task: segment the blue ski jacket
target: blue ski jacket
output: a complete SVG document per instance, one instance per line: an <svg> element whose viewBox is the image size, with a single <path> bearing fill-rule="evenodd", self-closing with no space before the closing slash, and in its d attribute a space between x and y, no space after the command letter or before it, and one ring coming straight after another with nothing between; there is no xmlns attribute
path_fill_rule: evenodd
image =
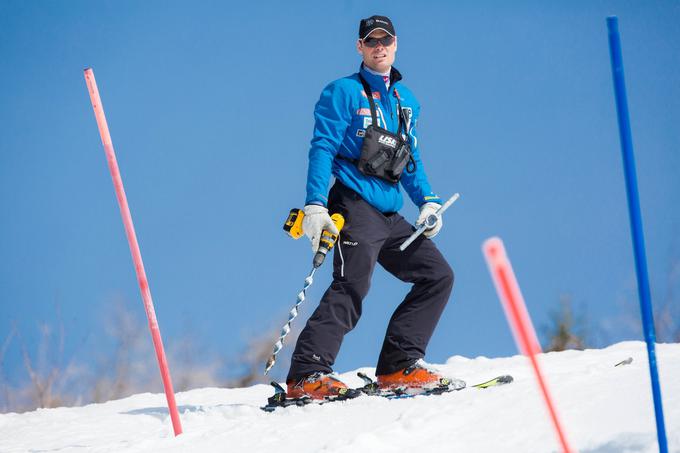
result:
<svg viewBox="0 0 680 453"><path fill-rule="evenodd" d="M327 205L328 186L331 174L343 184L358 193L364 200L383 213L397 212L403 205L403 198L398 184L362 174L354 163L341 157L359 160L365 128L372 123L369 101L360 81L359 72L332 82L324 88L315 107L315 124L309 157L306 204ZM412 92L400 82L401 74L392 67L389 91L381 76L372 74L365 69L362 62L360 72L371 88L376 107L378 125L395 133L398 129L397 95L405 115L411 147L416 166L415 172L410 173L405 170L401 176L400 183L415 205L419 207L427 202L442 203L441 199L431 191L420 157L416 128L420 107Z"/></svg>

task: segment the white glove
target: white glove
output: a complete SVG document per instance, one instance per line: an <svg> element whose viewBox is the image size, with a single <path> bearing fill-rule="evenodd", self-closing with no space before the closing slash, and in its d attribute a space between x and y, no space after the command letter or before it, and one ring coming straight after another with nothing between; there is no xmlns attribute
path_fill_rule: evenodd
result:
<svg viewBox="0 0 680 453"><path fill-rule="evenodd" d="M322 231L327 230L334 234L339 234L339 232L328 213L327 208L319 205L306 205L303 210L304 214L302 225L303 232L311 240L313 253L317 251L319 247L319 243Z"/></svg>
<svg viewBox="0 0 680 453"><path fill-rule="evenodd" d="M434 214L441 206L440 204L432 202L427 202L420 207L420 214L416 222L417 227L425 222L425 220L429 215ZM426 229L423 233L426 237L431 238L437 235L443 225L443 221L440 215L434 227L429 229Z"/></svg>

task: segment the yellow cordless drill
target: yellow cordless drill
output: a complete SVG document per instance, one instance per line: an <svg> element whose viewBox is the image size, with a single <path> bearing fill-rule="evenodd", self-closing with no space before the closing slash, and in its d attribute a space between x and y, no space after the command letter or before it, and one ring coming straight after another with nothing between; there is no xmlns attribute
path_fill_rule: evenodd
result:
<svg viewBox="0 0 680 453"><path fill-rule="evenodd" d="M320 237L319 246L314 257L313 262L314 268L318 268L324 261L327 254L334 246L337 240L338 235L332 233L327 230L323 230ZM283 226L284 231L291 237L297 240L304 234L302 228L302 222L304 217L304 213L302 209L293 208L290 212ZM339 231L344 227L344 219L342 215L338 213L331 214L331 219Z"/></svg>

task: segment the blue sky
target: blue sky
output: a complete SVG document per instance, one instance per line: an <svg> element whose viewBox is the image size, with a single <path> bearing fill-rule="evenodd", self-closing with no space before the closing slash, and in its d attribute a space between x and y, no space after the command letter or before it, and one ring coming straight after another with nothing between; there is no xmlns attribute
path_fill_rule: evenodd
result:
<svg viewBox="0 0 680 453"><path fill-rule="evenodd" d="M112 306L118 299L142 316L143 309L113 189L83 77L85 66L95 70L165 340L193 334L209 352L236 353L249 336L281 326L311 265L309 244L287 238L280 229L290 207L302 207L314 105L325 83L356 71L360 61L354 47L359 19L376 13L391 16L399 36L396 66L423 106L419 126L421 152L432 186L443 198L460 191L462 199L448 212L437 243L456 271L455 292L431 342L427 359L435 363L455 354L501 356L517 352L480 252L481 241L495 234L503 238L536 326L544 324L565 292L587 312L595 338L607 343L633 337L625 319L637 315L634 270L607 44L606 15L619 15L653 296L660 303L667 292L670 267L680 255L680 127L680 2L654 2L261 2L73 1L67 2L5 1L0 4L0 125L0 194L4 211L0 231L0 343L15 324L29 348L36 346L39 323L64 320L67 352L85 362L101 344L101 331ZM358 327L347 336L336 365L338 371L375 364L388 318L408 288L378 269ZM330 281L330 267L323 267L308 295L299 323L309 315ZM5 373L13 379L22 378L21 353L16 340L6 352ZM408 204L401 213L414 220L417 209Z"/></svg>

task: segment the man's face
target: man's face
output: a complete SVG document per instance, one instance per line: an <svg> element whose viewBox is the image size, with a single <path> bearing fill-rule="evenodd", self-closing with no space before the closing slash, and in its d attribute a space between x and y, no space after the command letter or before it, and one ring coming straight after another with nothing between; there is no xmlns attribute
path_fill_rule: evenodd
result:
<svg viewBox="0 0 680 453"><path fill-rule="evenodd" d="M362 55L364 64L375 71L383 73L387 72L393 64L395 59L395 55L397 48L397 40L395 36L392 43L386 46L380 40L376 44L375 39L379 40L390 36L389 34L382 30L375 30L363 40L359 39L357 42L357 50ZM366 44L371 42L378 45L371 47Z"/></svg>

